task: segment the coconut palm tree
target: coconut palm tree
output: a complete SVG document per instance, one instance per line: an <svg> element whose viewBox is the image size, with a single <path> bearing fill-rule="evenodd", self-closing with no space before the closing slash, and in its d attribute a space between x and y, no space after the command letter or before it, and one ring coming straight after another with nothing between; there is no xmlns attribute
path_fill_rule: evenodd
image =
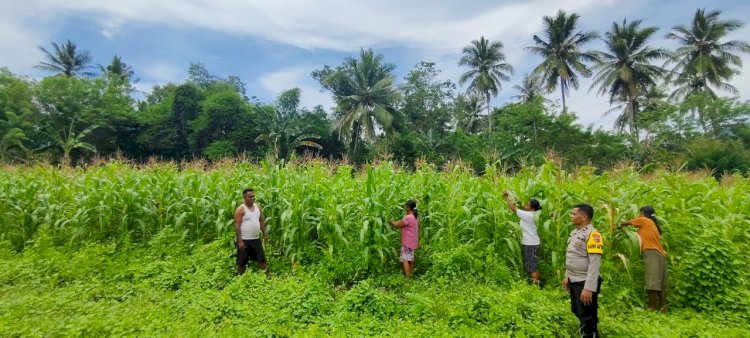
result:
<svg viewBox="0 0 750 338"><path fill-rule="evenodd" d="M460 76L458 83L462 85L469 82L467 92L472 92L476 94L482 95L485 100L489 124L489 133L492 131L490 100L492 96L497 96L501 88L501 81L509 81L509 76L505 73L513 74L513 67L509 64L503 62L506 58L502 50L504 45L499 41L491 42L482 36L479 40L473 40L471 45L464 47L463 52L463 56L459 62L459 66L469 66L471 69Z"/></svg>
<svg viewBox="0 0 750 338"><path fill-rule="evenodd" d="M674 26L671 32L666 35L667 38L677 41L680 45L670 62L674 64L673 72L674 82L678 87L672 95L674 97L684 97L694 92L707 91L715 96L710 86L735 94L739 93L735 87L727 83L734 75L739 73L739 69L742 65L741 57L735 53L750 53L750 44L744 41L734 40L722 42L726 35L744 25L740 20L719 20L720 10L711 11L707 13L705 9L698 9L690 26L680 25Z"/></svg>
<svg viewBox="0 0 750 338"><path fill-rule="evenodd" d="M512 98L526 103L534 101L538 97L542 97L543 90L541 81L540 77L539 77L534 74L524 74L524 76L521 85L515 85L514 89L518 91L519 95L512 96ZM543 100L547 101L546 99Z"/></svg>
<svg viewBox="0 0 750 338"><path fill-rule="evenodd" d="M647 45L647 41L659 29L655 27L649 27L641 28L641 20L629 22L623 20L622 24L613 23L610 31L605 34L604 40L607 51L598 53L599 62L594 68L597 72L589 91L598 86L597 95L608 95L611 104L620 103L624 105L623 113L629 126L631 135L637 137L637 132L635 122L637 113L639 109L639 98L664 75L665 71L662 67L651 64L650 62L670 57L669 52L663 49L653 49Z"/></svg>
<svg viewBox="0 0 750 338"><path fill-rule="evenodd" d="M99 65L101 72L107 75L114 76L119 78L125 81L129 81L133 80L134 72L132 67L123 62L120 56L114 55L109 65L105 66ZM137 79L132 82L137 82Z"/></svg>
<svg viewBox="0 0 750 338"><path fill-rule="evenodd" d="M674 77L671 81L676 87L669 97L672 99L676 99L685 98L691 95L703 92L706 92L710 95L715 97L716 93L713 89L706 85L706 79L698 74L679 74L673 69L670 76Z"/></svg>
<svg viewBox="0 0 750 338"><path fill-rule="evenodd" d="M564 110L566 110L566 102L565 98L569 93L569 88L579 89L579 82L577 73L584 77L592 76L591 70L584 62L597 62L597 53L590 51L580 51L583 45L597 38L598 34L592 31L575 31L580 16L575 13L568 16L564 11L560 10L555 17L543 16L545 40L537 34L533 36L536 46L525 47L531 52L541 56L545 59L534 69L533 73L541 77L547 91L552 92L559 86Z"/></svg>
<svg viewBox="0 0 750 338"><path fill-rule="evenodd" d="M39 47L44 54L47 62L41 62L35 67L42 69L58 73L69 77L79 75L92 75L85 70L92 68L88 65L92 60L89 51L78 51L76 44L69 40L60 46L52 41L53 50L49 51L43 47Z"/></svg>
<svg viewBox="0 0 750 338"><path fill-rule="evenodd" d="M400 101L400 95L394 83L392 72L395 66L389 63L384 62L382 55L375 55L371 49L361 49L359 59L347 58L341 68L326 76L325 82L337 82L337 84L329 87L333 92L337 103L338 115L333 126L342 134L349 134L351 138L350 148L353 156L356 152L357 144L360 139L371 141L376 137L376 128L387 132L391 130L393 120L396 113L395 106Z"/></svg>
<svg viewBox="0 0 750 338"><path fill-rule="evenodd" d="M467 96L459 95L456 101L458 110L456 122L456 126L469 133L476 134L482 129L482 118L481 113L484 108L484 99L476 95L471 95Z"/></svg>
<svg viewBox="0 0 750 338"><path fill-rule="evenodd" d="M658 112L662 108L667 105L667 95L665 89L656 85L652 85L644 91L640 91L640 96L636 98L636 104L634 105L629 102L616 101L612 107L604 113L605 116L614 113L618 112L620 113L614 121L614 127L618 130L622 131L629 127L630 118L630 107L633 106L637 107L638 111L636 113L639 119L637 123L641 122L642 114Z"/></svg>

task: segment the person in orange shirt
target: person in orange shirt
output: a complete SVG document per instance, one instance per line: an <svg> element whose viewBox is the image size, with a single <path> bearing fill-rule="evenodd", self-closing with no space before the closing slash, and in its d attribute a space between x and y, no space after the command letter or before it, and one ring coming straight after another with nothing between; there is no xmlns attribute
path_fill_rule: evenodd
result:
<svg viewBox="0 0 750 338"><path fill-rule="evenodd" d="M648 297L648 308L653 311L658 309L663 312L667 312L667 302L666 298L667 288L667 278L666 253L661 242L661 230L658 221L654 215L655 211L653 207L649 206L643 206L640 210L640 214L637 218L620 223L620 227L630 225L638 229L638 233L641 239L641 249L643 254L645 269L645 281Z"/></svg>

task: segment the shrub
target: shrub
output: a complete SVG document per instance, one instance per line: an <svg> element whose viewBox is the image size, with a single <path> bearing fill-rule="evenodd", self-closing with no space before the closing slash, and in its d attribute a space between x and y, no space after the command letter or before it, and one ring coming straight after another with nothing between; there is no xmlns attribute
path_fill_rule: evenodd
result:
<svg viewBox="0 0 750 338"><path fill-rule="evenodd" d="M707 311L713 311L717 309L732 310L743 310L746 314L748 301L740 298L736 290L741 290L745 282L743 277L747 275L746 266L733 243L728 240L720 230L708 227L704 229L694 243L692 247L679 262L676 268L676 282L672 288L675 299L682 306L695 308Z"/></svg>

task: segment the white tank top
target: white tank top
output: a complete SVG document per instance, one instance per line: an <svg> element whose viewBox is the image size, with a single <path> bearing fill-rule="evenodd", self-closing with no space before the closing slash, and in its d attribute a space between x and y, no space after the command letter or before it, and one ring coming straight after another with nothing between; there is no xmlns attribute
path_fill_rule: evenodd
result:
<svg viewBox="0 0 750 338"><path fill-rule="evenodd" d="M260 208L258 204L254 204L254 211L251 211L243 202L242 206L245 211L243 215L240 230L242 240L258 239L260 231Z"/></svg>

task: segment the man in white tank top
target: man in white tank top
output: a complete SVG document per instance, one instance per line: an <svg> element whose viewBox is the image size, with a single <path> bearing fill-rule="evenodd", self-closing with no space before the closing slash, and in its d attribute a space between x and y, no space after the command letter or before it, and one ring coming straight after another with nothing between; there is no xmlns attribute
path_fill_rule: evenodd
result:
<svg viewBox="0 0 750 338"><path fill-rule="evenodd" d="M268 238L265 221L260 206L255 203L255 195L252 189L247 188L242 191L244 202L236 210L234 216L236 234L237 256L237 272L242 275L245 271L250 259L259 263L259 268L267 272L268 265L265 256L263 246L260 240L259 236L262 231L264 242L268 243Z"/></svg>

